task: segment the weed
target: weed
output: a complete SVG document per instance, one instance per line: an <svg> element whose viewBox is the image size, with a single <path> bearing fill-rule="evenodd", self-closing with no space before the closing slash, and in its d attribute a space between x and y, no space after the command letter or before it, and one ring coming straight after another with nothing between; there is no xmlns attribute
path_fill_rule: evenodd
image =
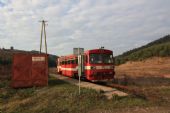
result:
<svg viewBox="0 0 170 113"><path fill-rule="evenodd" d="M8 87L9 83L9 81L7 80L0 80L0 88L3 88Z"/></svg>
<svg viewBox="0 0 170 113"><path fill-rule="evenodd" d="M118 96L117 94L113 94L115 95L112 95L112 99L113 101L117 101L125 97Z"/></svg>
<svg viewBox="0 0 170 113"><path fill-rule="evenodd" d="M20 98L26 98L34 95L35 89L35 87L31 88L22 89L18 90L17 94L18 94Z"/></svg>
<svg viewBox="0 0 170 113"><path fill-rule="evenodd" d="M132 96L128 96L122 97L117 95L113 95L112 101L113 101L115 107L129 107L140 106L144 106L148 105L148 102L146 100Z"/></svg>
<svg viewBox="0 0 170 113"><path fill-rule="evenodd" d="M14 97L12 96L16 94L16 90L15 89L7 88L5 88L7 89L0 94L0 99L5 100L9 99L10 97Z"/></svg>
<svg viewBox="0 0 170 113"><path fill-rule="evenodd" d="M165 94L170 95L170 88L164 88L160 90L160 94L161 93Z"/></svg>
<svg viewBox="0 0 170 113"><path fill-rule="evenodd" d="M10 98L8 97L10 96L5 93L1 93L0 95L0 99L5 99Z"/></svg>
<svg viewBox="0 0 170 113"><path fill-rule="evenodd" d="M103 94L104 92L104 91L100 89L99 93Z"/></svg>

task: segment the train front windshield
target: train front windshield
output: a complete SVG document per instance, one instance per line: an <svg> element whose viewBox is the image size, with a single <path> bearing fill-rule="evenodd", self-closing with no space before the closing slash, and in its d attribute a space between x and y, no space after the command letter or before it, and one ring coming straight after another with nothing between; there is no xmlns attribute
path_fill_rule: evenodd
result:
<svg viewBox="0 0 170 113"><path fill-rule="evenodd" d="M90 54L90 63L93 64L97 64L101 63L108 64L112 64L113 62L113 55L111 54L97 54L95 53L93 54L94 53Z"/></svg>

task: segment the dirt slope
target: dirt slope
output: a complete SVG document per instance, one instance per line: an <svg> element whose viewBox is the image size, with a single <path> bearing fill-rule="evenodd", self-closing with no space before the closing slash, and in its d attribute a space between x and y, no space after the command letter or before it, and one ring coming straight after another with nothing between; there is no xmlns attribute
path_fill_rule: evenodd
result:
<svg viewBox="0 0 170 113"><path fill-rule="evenodd" d="M150 58L143 61L129 62L126 63L118 66L116 66L116 74L117 76L126 75L134 77L149 76L169 77L170 79L170 57L162 57L164 58L156 57L152 57L154 58Z"/></svg>

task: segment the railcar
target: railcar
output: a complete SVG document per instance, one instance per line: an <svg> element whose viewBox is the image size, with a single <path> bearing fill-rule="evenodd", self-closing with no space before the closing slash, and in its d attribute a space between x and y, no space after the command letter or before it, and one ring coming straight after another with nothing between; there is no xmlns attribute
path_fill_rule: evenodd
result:
<svg viewBox="0 0 170 113"><path fill-rule="evenodd" d="M98 81L102 81L113 80L114 78L115 73L114 68L114 61L113 52L110 50L105 49L101 48L100 49L96 49L90 50L85 51L83 55L84 56L82 64L84 70L81 77L82 77L90 81L94 82ZM78 77L78 56L76 55L70 55L66 56L62 56L57 59L57 64L58 62L57 68L57 72L65 76L72 77Z"/></svg>

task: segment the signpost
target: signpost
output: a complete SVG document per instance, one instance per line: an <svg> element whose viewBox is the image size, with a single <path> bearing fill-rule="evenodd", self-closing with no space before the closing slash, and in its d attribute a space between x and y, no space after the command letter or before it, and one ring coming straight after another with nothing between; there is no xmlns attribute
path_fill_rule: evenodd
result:
<svg viewBox="0 0 170 113"><path fill-rule="evenodd" d="M81 73L82 75L81 70L81 61L80 63L81 59L81 55L78 55L78 70L79 82L79 96L80 94L80 83Z"/></svg>
<svg viewBox="0 0 170 113"><path fill-rule="evenodd" d="M84 66L83 60L84 48L74 48L73 50L74 54L78 56L78 69L79 83L79 96L81 91L80 90L80 83L83 70L83 66Z"/></svg>
<svg viewBox="0 0 170 113"><path fill-rule="evenodd" d="M73 48L73 54L76 55L83 55L84 53L84 48Z"/></svg>

